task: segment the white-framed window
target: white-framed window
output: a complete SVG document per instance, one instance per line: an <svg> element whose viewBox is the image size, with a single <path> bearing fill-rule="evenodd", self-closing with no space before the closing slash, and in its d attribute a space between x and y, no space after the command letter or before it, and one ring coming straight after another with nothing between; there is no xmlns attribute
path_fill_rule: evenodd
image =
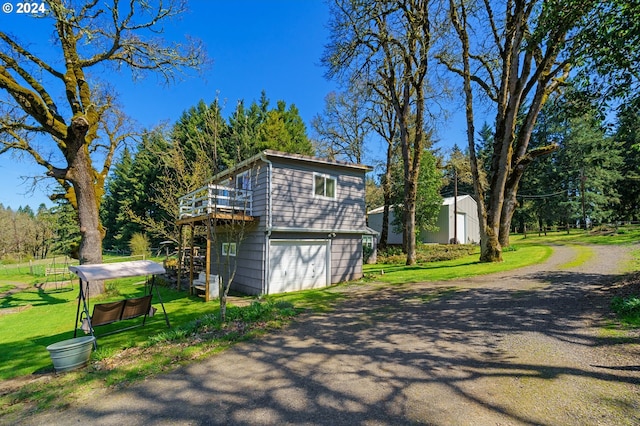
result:
<svg viewBox="0 0 640 426"><path fill-rule="evenodd" d="M248 170L236 175L235 182L235 188L238 189L247 190L251 190L251 175L249 170Z"/></svg>
<svg viewBox="0 0 640 426"><path fill-rule="evenodd" d="M222 256L236 257L236 250L237 248L236 243L222 243Z"/></svg>
<svg viewBox="0 0 640 426"><path fill-rule="evenodd" d="M322 197L334 199L336 198L336 193L337 181L335 177L329 175L314 173L314 196L318 197Z"/></svg>
<svg viewBox="0 0 640 426"><path fill-rule="evenodd" d="M363 247L371 249L373 249L373 236L371 235L363 235L362 238Z"/></svg>

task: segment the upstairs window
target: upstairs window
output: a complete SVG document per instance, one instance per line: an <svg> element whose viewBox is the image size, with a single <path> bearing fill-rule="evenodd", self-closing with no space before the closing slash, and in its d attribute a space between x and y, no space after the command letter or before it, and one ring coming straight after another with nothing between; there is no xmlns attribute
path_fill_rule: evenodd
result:
<svg viewBox="0 0 640 426"><path fill-rule="evenodd" d="M317 197L322 197L334 199L336 198L336 178L328 175L318 174L314 174L314 195Z"/></svg>
<svg viewBox="0 0 640 426"><path fill-rule="evenodd" d="M237 175L235 179L236 181L236 189L247 190L251 190L251 186L250 171L246 171Z"/></svg>

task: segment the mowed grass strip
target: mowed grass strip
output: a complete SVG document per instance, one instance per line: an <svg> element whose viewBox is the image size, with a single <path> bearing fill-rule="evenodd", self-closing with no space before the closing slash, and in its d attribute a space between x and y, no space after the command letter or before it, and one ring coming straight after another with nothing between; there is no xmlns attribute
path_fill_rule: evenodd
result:
<svg viewBox="0 0 640 426"><path fill-rule="evenodd" d="M367 279L392 284L399 284L434 281L450 280L511 270L534 264L543 262L551 256L553 251L551 247L539 245L526 245L503 253L503 262L495 263L484 263L479 261L479 254L477 253L452 260L420 264L409 266L397 264L387 264L365 265L364 270Z"/></svg>

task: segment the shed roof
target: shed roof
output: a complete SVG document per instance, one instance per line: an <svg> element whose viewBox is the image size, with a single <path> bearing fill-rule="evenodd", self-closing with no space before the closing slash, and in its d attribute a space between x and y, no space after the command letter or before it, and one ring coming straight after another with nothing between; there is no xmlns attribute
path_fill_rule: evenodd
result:
<svg viewBox="0 0 640 426"><path fill-rule="evenodd" d="M117 278L149 275L162 274L166 272L164 268L161 264L147 260L105 264L88 264L76 266L69 266L69 270L77 274L80 279L86 282Z"/></svg>
<svg viewBox="0 0 640 426"><path fill-rule="evenodd" d="M370 215L383 213L384 209L384 205L375 209L368 211L369 216ZM444 197L442 204L443 206L450 205L454 203L454 197L446 197L445 199ZM457 197L458 202L459 202L464 199L468 198L472 200L475 204L475 199L470 195L461 195Z"/></svg>

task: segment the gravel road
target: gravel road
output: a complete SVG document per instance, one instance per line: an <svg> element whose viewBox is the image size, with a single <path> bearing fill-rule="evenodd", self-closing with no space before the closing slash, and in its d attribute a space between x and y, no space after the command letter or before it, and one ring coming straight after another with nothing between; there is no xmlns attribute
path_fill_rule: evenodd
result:
<svg viewBox="0 0 640 426"><path fill-rule="evenodd" d="M611 289L620 277L618 268L630 248L592 246L597 255L587 264L571 269L562 267L575 256L571 247L558 246L549 262L511 272L454 281L385 287L375 285L346 288L354 295L329 313L303 316L288 328L252 342L241 344L206 360L120 390L100 391L63 412L50 412L22 420L24 424L171 425L233 424L238 425L375 425L416 424L453 425L640 425L640 346L637 333L605 330Z"/></svg>

